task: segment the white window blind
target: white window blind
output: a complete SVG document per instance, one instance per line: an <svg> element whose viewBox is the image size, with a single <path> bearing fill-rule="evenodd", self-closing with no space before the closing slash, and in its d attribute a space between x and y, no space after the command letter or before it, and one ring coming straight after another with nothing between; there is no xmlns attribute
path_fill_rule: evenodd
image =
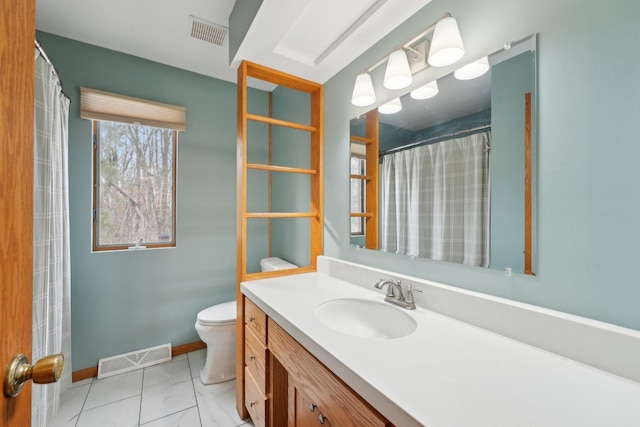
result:
<svg viewBox="0 0 640 427"><path fill-rule="evenodd" d="M180 131L186 131L186 111L184 107L161 103L97 90L84 87L81 87L81 118L86 119L127 123L131 123Z"/></svg>
<svg viewBox="0 0 640 427"><path fill-rule="evenodd" d="M366 157L366 145L359 143L352 143L350 144L351 150L351 155L361 156L362 157Z"/></svg>

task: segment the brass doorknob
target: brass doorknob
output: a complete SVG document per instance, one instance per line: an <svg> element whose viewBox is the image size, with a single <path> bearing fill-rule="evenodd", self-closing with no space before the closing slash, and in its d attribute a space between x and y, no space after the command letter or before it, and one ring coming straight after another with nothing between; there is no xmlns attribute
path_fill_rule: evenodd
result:
<svg viewBox="0 0 640 427"><path fill-rule="evenodd" d="M41 384L46 384L58 381L62 373L64 365L64 355L61 353L47 356L41 359L33 365L28 364L28 358L23 354L18 354L12 359L7 368L4 381L4 392L5 396L13 398L19 394L25 382L31 379L36 383Z"/></svg>

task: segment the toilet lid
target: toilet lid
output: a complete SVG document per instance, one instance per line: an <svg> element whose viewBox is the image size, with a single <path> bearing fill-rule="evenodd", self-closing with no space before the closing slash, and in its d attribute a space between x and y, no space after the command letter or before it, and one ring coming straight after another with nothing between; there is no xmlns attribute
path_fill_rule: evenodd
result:
<svg viewBox="0 0 640 427"><path fill-rule="evenodd" d="M207 325L215 325L235 323L237 315L236 301L230 301L230 302L214 305L199 312L197 316L197 320L200 324Z"/></svg>

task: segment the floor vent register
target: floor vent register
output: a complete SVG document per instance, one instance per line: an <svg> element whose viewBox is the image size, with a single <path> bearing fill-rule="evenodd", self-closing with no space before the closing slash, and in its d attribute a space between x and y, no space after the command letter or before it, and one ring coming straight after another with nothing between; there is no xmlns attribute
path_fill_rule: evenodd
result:
<svg viewBox="0 0 640 427"><path fill-rule="evenodd" d="M99 359L98 366L98 373L97 378L100 379L119 374L170 361L172 357L171 352L171 344L167 343L162 345L138 350L131 352Z"/></svg>

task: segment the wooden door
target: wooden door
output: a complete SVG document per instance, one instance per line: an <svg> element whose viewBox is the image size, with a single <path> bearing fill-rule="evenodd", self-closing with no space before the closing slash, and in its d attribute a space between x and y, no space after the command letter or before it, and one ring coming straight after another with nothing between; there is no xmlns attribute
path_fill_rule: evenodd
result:
<svg viewBox="0 0 640 427"><path fill-rule="evenodd" d="M18 353L23 353L31 359L32 297L33 150L35 6L35 0L6 0L0 7L0 197L0 369L4 381L4 372L11 358ZM31 385L28 381L19 397L12 399L6 398L3 393L0 411L0 427L22 427L31 426Z"/></svg>
<svg viewBox="0 0 640 427"><path fill-rule="evenodd" d="M291 415L292 419L289 424L298 427L331 427L331 421L322 413L322 409L316 406L314 402L308 397L304 393L294 382L289 385L291 388L289 392L290 405L292 406L293 411Z"/></svg>
<svg viewBox="0 0 640 427"><path fill-rule="evenodd" d="M314 427L318 424L315 412L310 409L315 407L314 406L310 399L305 396L295 384L290 384L291 389L289 398L293 400L289 402L294 411L292 415L293 420L291 424L296 427Z"/></svg>

